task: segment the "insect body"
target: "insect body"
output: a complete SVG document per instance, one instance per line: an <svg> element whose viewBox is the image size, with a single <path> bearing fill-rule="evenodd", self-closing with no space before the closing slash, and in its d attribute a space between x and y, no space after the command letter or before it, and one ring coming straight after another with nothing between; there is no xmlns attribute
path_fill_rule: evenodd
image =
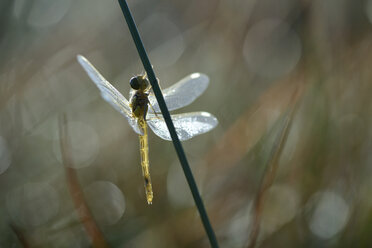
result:
<svg viewBox="0 0 372 248"><path fill-rule="evenodd" d="M149 171L149 156L147 128L146 117L149 102L148 97L149 83L145 75L143 76L138 76L131 78L130 83L131 88L135 91L130 100L130 106L132 110L133 117L138 119L138 124L144 135L139 135L140 149L141 164L142 170L142 174L144 178L144 184L146 195L147 203L152 205L153 195L150 172Z"/></svg>
<svg viewBox="0 0 372 248"><path fill-rule="evenodd" d="M77 57L78 61L101 92L101 96L114 108L122 114L126 118L133 129L139 136L140 144L141 164L145 185L146 196L148 204L152 204L153 198L153 194L150 174L149 169L148 142L147 125L159 137L166 140L171 140L170 134L163 118L155 113L160 113L160 108L154 96L149 93L150 89L148 80L145 75L138 76L131 78L130 83L132 89L131 96L129 101L103 77L85 57L78 55ZM163 96L169 111L178 109L191 103L204 92L208 85L209 79L206 75L199 73L193 73L163 91ZM171 115L172 120L178 136L181 141L187 140L198 135L209 131L215 127L218 123L217 119L212 114L205 112L192 112L180 114ZM147 108L150 104L151 108Z"/></svg>

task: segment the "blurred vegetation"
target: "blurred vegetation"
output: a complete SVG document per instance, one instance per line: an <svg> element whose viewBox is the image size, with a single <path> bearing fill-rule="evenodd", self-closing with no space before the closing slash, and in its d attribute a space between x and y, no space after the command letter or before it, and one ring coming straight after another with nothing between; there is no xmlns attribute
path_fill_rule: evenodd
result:
<svg viewBox="0 0 372 248"><path fill-rule="evenodd" d="M372 1L330 0L254 0L160 1L132 0L128 2L162 87L166 88L192 72L206 72L211 81L206 93L192 104L178 112L205 111L213 113L219 120L218 128L184 143L184 147L221 247L372 247L372 201L369 197L372 191L372 132L371 128L372 62ZM144 196L139 157L138 139L124 118L101 99L99 92L76 61L77 53L86 56L111 83L127 96L129 79L143 70L117 1L47 0L1 0L0 9L0 247L88 247L93 246L126 247L209 247L208 242L172 144L150 134L150 162L154 191L154 204L148 207Z"/></svg>

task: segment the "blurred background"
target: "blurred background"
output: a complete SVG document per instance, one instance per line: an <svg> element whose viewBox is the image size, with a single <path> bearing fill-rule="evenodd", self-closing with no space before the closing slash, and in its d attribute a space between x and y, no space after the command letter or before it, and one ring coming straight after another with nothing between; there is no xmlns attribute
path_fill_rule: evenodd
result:
<svg viewBox="0 0 372 248"><path fill-rule="evenodd" d="M169 1L132 0L128 2L162 87L166 88L192 72L203 72L210 76L210 85L206 92L192 104L177 112L206 111L214 114L219 120L218 128L183 143L188 158L221 247L372 247L372 241L372 130L371 126L372 94L372 1L332 0L209 0ZM144 71L117 1L49 0L1 0L0 8L0 247L210 247L172 144L157 137L150 131L150 162L155 202L149 207L146 202L140 165L138 138L125 119L101 98L98 90L77 62L76 55L83 54L123 95L128 96L130 77ZM69 160L63 159L64 144Z"/></svg>

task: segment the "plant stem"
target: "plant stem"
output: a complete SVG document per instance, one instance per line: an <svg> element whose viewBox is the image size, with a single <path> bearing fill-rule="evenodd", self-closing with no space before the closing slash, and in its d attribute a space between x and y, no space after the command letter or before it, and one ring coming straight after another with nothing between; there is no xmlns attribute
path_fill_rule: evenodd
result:
<svg viewBox="0 0 372 248"><path fill-rule="evenodd" d="M134 21L133 19L126 1L124 0L118 0L126 21L134 42L148 77L163 116L171 136L173 144L177 153L180 162L191 191L205 229L212 247L218 247L217 240L210 222L199 192L194 178L182 146L180 141L177 135L175 128L166 105L155 75L143 44Z"/></svg>

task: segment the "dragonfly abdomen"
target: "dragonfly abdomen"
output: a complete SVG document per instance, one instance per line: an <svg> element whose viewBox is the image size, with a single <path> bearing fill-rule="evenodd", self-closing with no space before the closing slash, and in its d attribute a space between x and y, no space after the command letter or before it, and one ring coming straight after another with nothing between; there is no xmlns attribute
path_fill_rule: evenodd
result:
<svg viewBox="0 0 372 248"><path fill-rule="evenodd" d="M144 185L146 194L147 202L148 204L152 204L153 196L152 186L150 173L149 168L149 157L148 140L147 129L147 125L146 121L142 118L140 118L138 122L142 129L144 134L139 136L140 146L140 150L141 162L142 172L144 179Z"/></svg>

